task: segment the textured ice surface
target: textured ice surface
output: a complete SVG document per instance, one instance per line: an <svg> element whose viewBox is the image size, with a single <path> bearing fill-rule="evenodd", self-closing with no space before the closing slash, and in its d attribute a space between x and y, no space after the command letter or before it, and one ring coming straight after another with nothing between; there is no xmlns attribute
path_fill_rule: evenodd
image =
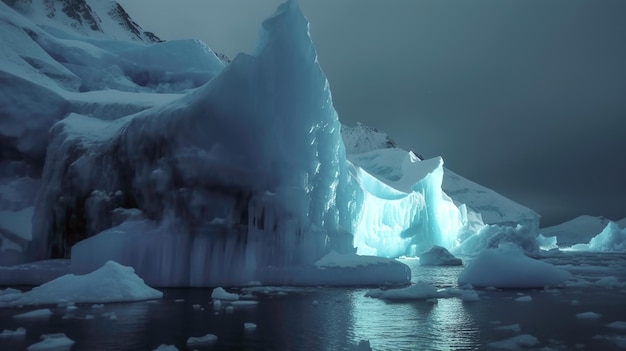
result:
<svg viewBox="0 0 626 351"><path fill-rule="evenodd" d="M542 288L546 286L559 286L571 277L570 273L551 264L527 257L520 248L512 244L502 244L497 248L484 249L474 260L470 262L458 278L459 285L469 284L479 287L514 288Z"/></svg>
<svg viewBox="0 0 626 351"><path fill-rule="evenodd" d="M133 301L162 298L162 293L145 285L142 279L135 274L132 268L123 266L111 260L99 269L86 275L65 275L26 292L22 293L8 294L0 296L0 307L26 305L55 304L60 302L71 301L76 303L99 302L112 302Z"/></svg>

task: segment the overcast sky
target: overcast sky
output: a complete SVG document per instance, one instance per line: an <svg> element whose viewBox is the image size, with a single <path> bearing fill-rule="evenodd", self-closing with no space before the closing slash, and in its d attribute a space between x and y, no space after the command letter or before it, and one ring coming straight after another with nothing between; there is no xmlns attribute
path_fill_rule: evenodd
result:
<svg viewBox="0 0 626 351"><path fill-rule="evenodd" d="M311 24L310 29L322 67L329 80L335 105L342 123L352 125L359 121L387 132L405 149L410 149L427 157L442 156L448 168L535 210L542 215L542 226L556 224L583 214L602 215L614 219L626 218L626 1L592 0L483 0L473 1L443 0L300 0L301 8ZM239 52L252 52L261 21L273 13L280 0L121 0L122 4L140 25L165 39L196 38L232 58Z"/></svg>

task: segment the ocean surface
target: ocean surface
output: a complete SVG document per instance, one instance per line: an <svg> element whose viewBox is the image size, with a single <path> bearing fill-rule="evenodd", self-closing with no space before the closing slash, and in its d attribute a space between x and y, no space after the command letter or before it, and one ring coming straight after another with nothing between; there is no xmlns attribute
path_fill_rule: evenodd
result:
<svg viewBox="0 0 626 351"><path fill-rule="evenodd" d="M157 302L113 303L94 308L91 304L77 305L77 309L69 311L64 307L48 306L54 314L47 319L15 320L14 315L43 307L0 308L0 330L24 327L27 331L25 338L0 339L0 351L22 350L39 341L42 334L64 333L75 342L71 350L152 350L163 344L175 345L179 350L351 350L362 340L368 340L373 350L494 350L502 348L494 343L527 333L538 339L538 344L522 350L626 350L626 330L606 326L612 322L626 320L626 254L569 253L554 254L544 260L565 268L574 274L574 283L560 289L504 290L479 290L480 301L463 301L457 298L442 298L432 301L408 301L391 303L363 296L370 289L363 287L339 288L320 287L306 288L256 289L254 305L230 307L224 300L220 306L214 306L210 296L213 289L162 289L165 297ZM417 260L401 260L412 268L414 281L422 280L441 288L456 287L456 279L463 267L421 267ZM210 334L218 335L218 341L206 345L187 347L187 338ZM622 284L608 287L594 284L599 278L613 276ZM585 312L596 312L599 318L581 318L576 315ZM514 299L527 294L532 301L519 302ZM245 329L243 323L255 323L257 328Z"/></svg>

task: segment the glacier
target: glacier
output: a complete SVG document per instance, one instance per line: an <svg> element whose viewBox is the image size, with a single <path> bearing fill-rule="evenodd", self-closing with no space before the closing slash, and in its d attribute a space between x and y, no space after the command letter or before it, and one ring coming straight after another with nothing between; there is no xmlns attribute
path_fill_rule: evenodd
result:
<svg viewBox="0 0 626 351"><path fill-rule="evenodd" d="M9 60L0 67L0 79L18 88L5 97L0 142L6 151L0 162L10 165L0 181L1 189L17 189L20 195L0 197L0 216L32 218L32 225L4 222L0 227L1 251L6 252L0 264L55 258L70 258L73 272L79 274L92 272L110 260L132 267L152 286L233 286L261 280L264 284L335 285L361 281L396 284L410 281L408 267L392 259L373 261L366 256L386 257L415 256L437 245L452 250L484 228L480 213L454 200L442 190L447 172L440 157L428 159L396 147L390 138L372 134L372 139L363 140L363 133L342 127L332 103L331 88L319 65L306 20L295 1L288 1L263 23L256 49L250 54L240 54L227 65L202 42L191 40L159 42L124 41L69 31L62 27L37 26L1 2L0 28L20 38L1 50ZM358 263L353 267L322 267L315 264L330 254L343 255ZM23 100L34 90L41 99ZM29 193L38 193L21 202L16 200Z"/></svg>

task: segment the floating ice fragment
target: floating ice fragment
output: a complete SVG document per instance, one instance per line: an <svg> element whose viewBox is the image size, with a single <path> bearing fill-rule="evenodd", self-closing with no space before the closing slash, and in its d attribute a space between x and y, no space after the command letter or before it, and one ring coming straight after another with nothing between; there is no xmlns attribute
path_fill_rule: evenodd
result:
<svg viewBox="0 0 626 351"><path fill-rule="evenodd" d="M213 290L213 291L211 295L211 298L215 300L217 299L224 300L237 300L239 299L239 295L235 293L229 293L225 291L222 287L218 287Z"/></svg>
<svg viewBox="0 0 626 351"><path fill-rule="evenodd" d="M177 347L173 345L170 345L162 344L152 351L179 351Z"/></svg>
<svg viewBox="0 0 626 351"><path fill-rule="evenodd" d="M624 321L616 321L614 322L613 322L606 324L606 328L607 327L615 329L626 330L626 322Z"/></svg>
<svg viewBox="0 0 626 351"><path fill-rule="evenodd" d="M487 345L491 348L501 350L515 350L526 347L531 347L536 346L539 342L537 338L529 334L522 334L511 338L499 341L492 342Z"/></svg>
<svg viewBox="0 0 626 351"><path fill-rule="evenodd" d="M523 296L516 298L515 299L516 302L528 302L532 301L532 297L528 295L524 295L526 296Z"/></svg>
<svg viewBox="0 0 626 351"><path fill-rule="evenodd" d="M594 312L582 312L584 313L580 313L576 314L576 317L580 319L599 319L601 316L602 315Z"/></svg>
<svg viewBox="0 0 626 351"><path fill-rule="evenodd" d="M245 323L244 324L244 329L248 330L252 330L256 329L257 325L255 323L247 322Z"/></svg>
<svg viewBox="0 0 626 351"><path fill-rule="evenodd" d="M36 310L20 314L14 316L13 318L36 319L41 318L49 318L52 314L51 310L49 309L39 309L37 310Z"/></svg>
<svg viewBox="0 0 626 351"><path fill-rule="evenodd" d="M604 277L598 280L594 283L597 286L607 288L614 288L623 286L624 284L622 283L616 278L612 276L608 276L610 277Z"/></svg>
<svg viewBox="0 0 626 351"><path fill-rule="evenodd" d="M44 340L37 343L31 345L26 349L29 351L52 351L50 350L59 351L64 351L69 350L75 342L67 337L64 333L58 333L54 334L45 334L40 337Z"/></svg>
<svg viewBox="0 0 626 351"><path fill-rule="evenodd" d="M499 330L512 331L516 333L517 333L521 332L521 328L519 323L515 323L517 324L505 325L496 327L495 330Z"/></svg>
<svg viewBox="0 0 626 351"><path fill-rule="evenodd" d="M186 343L189 346L193 346L207 344L212 343L218 340L218 336L211 334L206 334L206 335L198 337L189 337Z"/></svg>
<svg viewBox="0 0 626 351"><path fill-rule="evenodd" d="M0 339L15 338L21 338L25 337L26 332L25 328L20 327L15 330L16 331L10 330L3 330L0 334Z"/></svg>
<svg viewBox="0 0 626 351"><path fill-rule="evenodd" d="M422 281L418 281L417 283L406 288L383 290L378 289L370 290L366 295L366 296L388 300L426 300L428 299L442 297L442 294L438 292L435 287Z"/></svg>
<svg viewBox="0 0 626 351"><path fill-rule="evenodd" d="M257 304L259 302L257 301L248 300L244 301L233 301L231 304L234 306L253 306Z"/></svg>

